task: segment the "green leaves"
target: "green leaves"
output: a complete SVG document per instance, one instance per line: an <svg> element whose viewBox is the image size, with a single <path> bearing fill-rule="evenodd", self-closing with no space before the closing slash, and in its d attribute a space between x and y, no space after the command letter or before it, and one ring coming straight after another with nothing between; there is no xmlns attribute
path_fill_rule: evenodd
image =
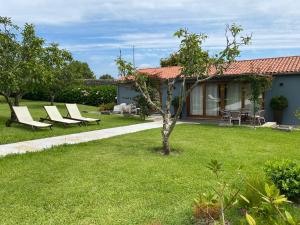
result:
<svg viewBox="0 0 300 225"><path fill-rule="evenodd" d="M264 169L267 177L273 182L280 191L288 197L292 199L296 199L300 197L300 167L295 161L287 160L283 160L279 161L267 162Z"/></svg>
<svg viewBox="0 0 300 225"><path fill-rule="evenodd" d="M246 214L246 219L249 225L256 225L256 222L252 216L250 216L247 212Z"/></svg>
<svg viewBox="0 0 300 225"><path fill-rule="evenodd" d="M220 163L216 160L212 160L208 163L207 168L210 170L218 177L221 172L223 171L222 168L222 163Z"/></svg>
<svg viewBox="0 0 300 225"><path fill-rule="evenodd" d="M285 214L288 224L292 225L296 225L296 223L291 215L288 211L285 211Z"/></svg>

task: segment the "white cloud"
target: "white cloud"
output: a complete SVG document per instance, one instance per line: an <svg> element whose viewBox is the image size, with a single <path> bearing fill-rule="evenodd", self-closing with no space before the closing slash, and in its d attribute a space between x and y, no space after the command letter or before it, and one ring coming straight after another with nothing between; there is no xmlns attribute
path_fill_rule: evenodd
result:
<svg viewBox="0 0 300 225"><path fill-rule="evenodd" d="M138 0L67 0L62 1L60 0L0 0L1 9L0 14L12 17L20 22L28 22L52 24L60 24L74 22L82 22L92 20L126 20L165 23L183 21L198 21L212 20L221 21L225 19L243 18L254 19L258 16L264 16L266 20L269 17L278 17L282 18L293 17L299 17L300 0L274 0L270 1L254 0L242 0L238 1L234 0L209 0L150 0L146 1Z"/></svg>

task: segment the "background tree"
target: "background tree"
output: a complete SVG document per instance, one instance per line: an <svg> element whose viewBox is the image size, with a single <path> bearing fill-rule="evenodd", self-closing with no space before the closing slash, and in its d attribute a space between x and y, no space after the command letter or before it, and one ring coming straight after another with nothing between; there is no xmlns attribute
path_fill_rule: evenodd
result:
<svg viewBox="0 0 300 225"><path fill-rule="evenodd" d="M249 44L251 37L249 36L240 36L243 29L239 26L234 24L226 27L225 38L226 36L226 45L224 50L212 56L202 46L208 35L191 33L186 29L181 29L174 34L177 37L181 39L180 48L178 52L179 58L179 65L182 66L182 72L180 76L176 78L170 78L164 81L167 86L167 96L165 104L157 104L151 97L148 91L147 84L147 75L139 73L133 66L132 64L125 61L120 58L116 60L121 76L134 81L135 85L143 96L154 109L161 114L163 120L162 135L163 152L167 156L170 152L169 138L176 124L178 118L181 113L184 100L197 85L215 77L223 73L223 72L235 59L240 53L240 47ZM181 84L179 99L178 109L173 118L171 116L171 104L173 97L173 91L175 87L175 83L180 80ZM188 80L193 83L187 88L186 85L186 81ZM211 75L211 70L215 70L215 75Z"/></svg>
<svg viewBox="0 0 300 225"><path fill-rule="evenodd" d="M11 110L11 117L7 124L9 126L12 120L15 120L15 115L12 108L15 105L19 105L19 101L25 93L29 92L34 86L40 82L43 70L43 66L41 58L44 40L36 36L33 24L26 24L21 32L19 27L12 23L11 19L6 17L0 17L0 94L4 96Z"/></svg>
<svg viewBox="0 0 300 225"><path fill-rule="evenodd" d="M81 62L77 60L73 60L68 66L68 70L75 75L73 76L76 77L82 77L82 79L95 79L95 76L93 72L90 68L88 64L84 62Z"/></svg>
<svg viewBox="0 0 300 225"><path fill-rule="evenodd" d="M169 57L165 58L162 58L160 61L160 66L163 67L174 66L178 66L180 63L179 53L178 52L174 52L176 53L172 53Z"/></svg>
<svg viewBox="0 0 300 225"><path fill-rule="evenodd" d="M100 76L99 79L110 80L114 80L114 76L113 78L110 74L104 74Z"/></svg>
<svg viewBox="0 0 300 225"><path fill-rule="evenodd" d="M43 86L46 89L50 96L51 105L53 105L56 96L59 91L67 86L71 85L79 79L81 74L75 73L69 70L69 67L72 62L72 57L71 53L63 49L59 49L58 44L53 43L49 47L44 48L44 55L45 75L44 79Z"/></svg>

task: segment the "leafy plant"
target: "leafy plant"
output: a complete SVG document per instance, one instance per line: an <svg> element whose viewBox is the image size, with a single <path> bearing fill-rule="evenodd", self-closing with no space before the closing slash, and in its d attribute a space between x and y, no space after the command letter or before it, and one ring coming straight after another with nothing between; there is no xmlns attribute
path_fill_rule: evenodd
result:
<svg viewBox="0 0 300 225"><path fill-rule="evenodd" d="M175 97L174 97L171 103L171 104L174 108L178 108L179 106L179 97L177 96Z"/></svg>
<svg viewBox="0 0 300 225"><path fill-rule="evenodd" d="M295 221L291 214L282 207L286 204L290 202L285 195L280 194L280 192L278 188L273 184L270 185L266 183L264 193L263 193L258 190L253 186L251 184L247 183L251 188L261 196L261 203L258 207L253 207L259 216L263 215L267 217L267 224L280 224L293 225L300 224L299 222L295 222ZM250 215L249 215L247 211L245 215L247 221L249 225L254 225L256 224L256 220ZM242 199L248 203L250 203L250 202L246 197L241 195Z"/></svg>
<svg viewBox="0 0 300 225"><path fill-rule="evenodd" d="M239 206L243 209L247 210L252 208L255 207L260 206L261 202L261 196L259 193L259 192L263 193L265 188L265 183L266 183L265 179L261 176L253 176L249 178L245 178L246 182L250 184L251 185L245 185L245 186L242 190L243 195L240 195L240 197L242 200L243 201L239 201ZM253 187L252 189L251 186L255 187L258 191L253 191ZM247 198L247 202L246 200Z"/></svg>
<svg viewBox="0 0 300 225"><path fill-rule="evenodd" d="M220 205L218 201L218 197L215 193L209 192L211 193L204 193L200 194L198 198L194 199L194 205L193 214L195 218L203 223L208 224L220 218Z"/></svg>
<svg viewBox="0 0 300 225"><path fill-rule="evenodd" d="M295 116L299 119L300 119L300 109L297 109L295 112Z"/></svg>
<svg viewBox="0 0 300 225"><path fill-rule="evenodd" d="M147 116L148 117L150 115L151 111L151 106L147 101L142 95L137 95L139 96L134 97L134 101L136 102L138 108L140 108L140 115L141 119L145 120Z"/></svg>
<svg viewBox="0 0 300 225"><path fill-rule="evenodd" d="M273 110L279 110L279 111L284 109L288 107L288 101L286 97L282 96L275 96L271 99L270 106Z"/></svg>
<svg viewBox="0 0 300 225"><path fill-rule="evenodd" d="M279 161L271 162L272 161L267 162L264 169L267 176L276 186L280 191L291 199L295 200L299 200L300 196L300 167L295 161L287 160L281 160L283 161Z"/></svg>
<svg viewBox="0 0 300 225"><path fill-rule="evenodd" d="M237 203L237 196L240 191L239 189L235 189L228 184L221 176L223 171L222 167L222 163L221 163L216 160L212 160L208 163L207 168L217 177L217 182L213 184L211 188L212 188L213 192L207 195L202 195L202 199L196 208L199 210L197 211L204 213L200 210L206 207L209 212L215 216L210 216L210 219L213 220L214 224L218 224L218 223L223 225L227 224L225 216L225 212L232 207ZM219 209L217 214L215 209ZM203 202L203 197L205 197ZM221 221L216 221L219 219Z"/></svg>
<svg viewBox="0 0 300 225"><path fill-rule="evenodd" d="M113 110L113 109L115 105L115 103L113 102L111 103L105 103L107 104L102 103L99 107L99 111L102 111Z"/></svg>

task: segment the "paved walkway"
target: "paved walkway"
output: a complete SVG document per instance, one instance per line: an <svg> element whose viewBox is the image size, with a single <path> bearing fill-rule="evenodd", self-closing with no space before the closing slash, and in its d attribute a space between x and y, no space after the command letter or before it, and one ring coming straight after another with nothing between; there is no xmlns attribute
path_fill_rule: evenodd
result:
<svg viewBox="0 0 300 225"><path fill-rule="evenodd" d="M120 135L132 133L150 129L162 127L162 121L157 121L155 122L151 122L132 125L112 128L92 131L78 133L60 136L46 138L33 140L14 143L10 144L0 145L0 156L4 156L10 154L20 154L28 152L35 152L40 151L56 146L66 144L75 144L79 143L86 142L108 138Z"/></svg>

